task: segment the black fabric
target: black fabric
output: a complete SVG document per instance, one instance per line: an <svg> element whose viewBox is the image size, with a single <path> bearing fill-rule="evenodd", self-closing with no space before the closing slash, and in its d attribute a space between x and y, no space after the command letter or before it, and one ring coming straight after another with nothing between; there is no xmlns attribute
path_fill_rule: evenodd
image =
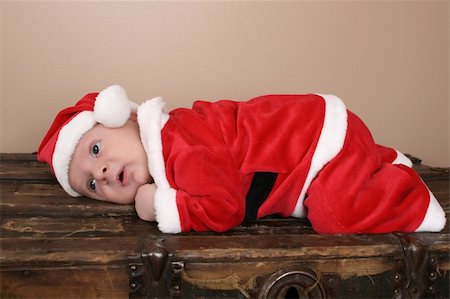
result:
<svg viewBox="0 0 450 299"><path fill-rule="evenodd" d="M258 210L267 198L269 195L274 185L277 178L277 173L265 172L257 172L254 176L251 183L249 190L246 196L246 213L245 217L244 222L256 220Z"/></svg>

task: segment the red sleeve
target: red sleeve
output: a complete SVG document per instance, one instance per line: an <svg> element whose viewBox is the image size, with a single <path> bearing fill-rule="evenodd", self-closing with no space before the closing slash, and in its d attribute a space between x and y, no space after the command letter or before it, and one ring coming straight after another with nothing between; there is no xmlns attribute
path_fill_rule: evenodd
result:
<svg viewBox="0 0 450 299"><path fill-rule="evenodd" d="M245 191L243 190L238 169L225 146L208 147L204 146L198 146L191 149L184 150L177 158L173 165L174 169L174 179L177 186L176 202L180 219L181 228L183 232L193 231L208 231L210 230L220 232L225 231L238 225L243 221L245 214Z"/></svg>

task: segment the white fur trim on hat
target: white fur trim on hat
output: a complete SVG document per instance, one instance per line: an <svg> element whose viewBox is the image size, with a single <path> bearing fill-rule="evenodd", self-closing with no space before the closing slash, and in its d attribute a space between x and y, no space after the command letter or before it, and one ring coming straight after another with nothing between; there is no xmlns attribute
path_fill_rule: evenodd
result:
<svg viewBox="0 0 450 299"><path fill-rule="evenodd" d="M306 193L312 181L316 176L320 170L340 152L344 144L347 130L347 112L346 107L342 100L336 96L332 95L321 95L325 102L325 115L321 132L311 163L308 173L295 208L292 214L293 217L304 217L306 213L303 203Z"/></svg>
<svg viewBox="0 0 450 299"><path fill-rule="evenodd" d="M158 223L158 228L165 233L179 233L182 231L179 214L176 202L176 190L171 187L166 176L165 161L164 161L161 135L161 131L168 120L169 116L165 111L166 102L161 97L157 97L143 103L138 110L138 121L140 129L141 139L148 157L148 164L150 173L154 180L157 187L155 194L155 202L156 220Z"/></svg>
<svg viewBox="0 0 450 299"><path fill-rule="evenodd" d="M53 170L58 181L65 191L70 195L74 197L82 196L70 186L68 174L70 162L73 154L82 136L96 124L94 117L94 113L91 111L82 111L71 119L69 122L62 127L59 133L52 159Z"/></svg>
<svg viewBox="0 0 450 299"><path fill-rule="evenodd" d="M131 111L136 111L138 105L134 103L129 101L125 89L118 85L113 85L108 87L102 91L97 95L96 100L94 106L94 110L95 120L99 123L103 124L107 127L114 128L122 127L126 123L130 116Z"/></svg>

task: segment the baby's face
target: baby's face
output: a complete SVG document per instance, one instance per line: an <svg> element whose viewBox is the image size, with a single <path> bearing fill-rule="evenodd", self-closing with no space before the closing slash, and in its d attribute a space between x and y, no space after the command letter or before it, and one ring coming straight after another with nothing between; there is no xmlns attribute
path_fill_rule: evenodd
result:
<svg viewBox="0 0 450 299"><path fill-rule="evenodd" d="M128 121L126 125L120 128L111 129L99 124L95 126L85 134L84 134L76 148L69 166L69 182L74 190L88 197L100 200L123 204L133 203L138 187L146 183L151 179L148 168L147 157L140 139L138 125L133 121Z"/></svg>

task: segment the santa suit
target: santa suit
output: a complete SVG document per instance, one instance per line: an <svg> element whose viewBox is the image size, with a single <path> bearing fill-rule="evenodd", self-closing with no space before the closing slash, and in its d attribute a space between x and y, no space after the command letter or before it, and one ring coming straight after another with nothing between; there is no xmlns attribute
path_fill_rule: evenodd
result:
<svg viewBox="0 0 450 299"><path fill-rule="evenodd" d="M322 233L378 233L394 231L441 230L445 224L445 213L417 174L410 167L403 165L411 163L406 157L394 150L376 145L362 121L346 109L341 100L333 95L274 95L258 97L246 102L222 101L214 103L198 101L189 109L179 109L166 113L164 101L160 98L149 100L139 107L138 116L141 138L149 160L149 169L157 187L155 194L156 219L161 231L171 233L194 231L224 231L239 225L246 219L252 220L275 214L283 216L308 217L316 231Z"/></svg>

